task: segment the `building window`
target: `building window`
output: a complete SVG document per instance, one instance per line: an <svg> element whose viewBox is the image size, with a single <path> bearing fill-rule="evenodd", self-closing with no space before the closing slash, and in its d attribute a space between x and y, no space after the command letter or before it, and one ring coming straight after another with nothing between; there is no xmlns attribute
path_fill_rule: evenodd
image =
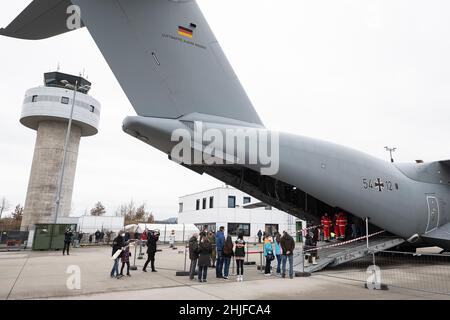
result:
<svg viewBox="0 0 450 320"><path fill-rule="evenodd" d="M243 204L246 204L251 202L251 198L249 197L244 197L243 200Z"/></svg>
<svg viewBox="0 0 450 320"><path fill-rule="evenodd" d="M93 113L94 113L95 109L95 107L91 105L90 106L90 112Z"/></svg>
<svg viewBox="0 0 450 320"><path fill-rule="evenodd" d="M202 209L206 209L206 205L207 201L206 200L208 199L204 198L203 197L202 205Z"/></svg>
<svg viewBox="0 0 450 320"><path fill-rule="evenodd" d="M265 210L272 210L272 207L270 206L265 206Z"/></svg>
<svg viewBox="0 0 450 320"><path fill-rule="evenodd" d="M183 212L183 203L179 203L179 213Z"/></svg>
<svg viewBox="0 0 450 320"><path fill-rule="evenodd" d="M209 208L214 208L214 197L210 197L209 200Z"/></svg>
<svg viewBox="0 0 450 320"><path fill-rule="evenodd" d="M233 236L237 236L241 233L243 233L244 236L249 237L250 235L250 224L242 223L228 223L228 225L227 234Z"/></svg>
<svg viewBox="0 0 450 320"><path fill-rule="evenodd" d="M228 196L228 208L235 208L236 206L236 197L234 196Z"/></svg>
<svg viewBox="0 0 450 320"><path fill-rule="evenodd" d="M196 210L200 210L200 199L197 199L196 202Z"/></svg>
<svg viewBox="0 0 450 320"><path fill-rule="evenodd" d="M61 103L64 104L69 104L69 98L67 97L62 97L61 99Z"/></svg>
<svg viewBox="0 0 450 320"><path fill-rule="evenodd" d="M38 95L33 95L32 98L32 102L37 102Z"/></svg>

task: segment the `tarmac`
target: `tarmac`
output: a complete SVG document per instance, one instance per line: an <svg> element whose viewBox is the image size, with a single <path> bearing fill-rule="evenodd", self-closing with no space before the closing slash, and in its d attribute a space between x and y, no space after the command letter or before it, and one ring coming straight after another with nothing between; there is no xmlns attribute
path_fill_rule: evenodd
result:
<svg viewBox="0 0 450 320"><path fill-rule="evenodd" d="M450 299L450 295L432 293L391 287L386 291L365 289L364 282L333 277L332 273L323 274L319 273L304 278L284 279L273 276L267 277L253 265L245 266L244 282L236 282L235 276L231 276L230 280L216 279L214 269L208 269L208 283L199 283L196 279L192 282L187 276L175 276L176 271L184 271L185 261L184 249L174 250L162 245L162 251L156 254L156 267L158 272L143 272L142 267L146 259L136 259L137 271L131 271L131 277L126 276L120 279L110 278L110 271L112 267L111 247L72 248L69 256L63 256L61 251L45 252L38 251L0 252L0 299L14 300L19 299L72 299L126 300L130 299L147 300L175 300L180 299L209 300L308 299L390 300L395 299L407 300L424 299ZM80 287L73 286L73 270L80 270ZM250 260L259 264L260 258L259 253L251 256ZM134 265L134 250L132 250L131 265ZM189 268L189 260L187 256L185 268ZM230 267L232 275L234 269Z"/></svg>

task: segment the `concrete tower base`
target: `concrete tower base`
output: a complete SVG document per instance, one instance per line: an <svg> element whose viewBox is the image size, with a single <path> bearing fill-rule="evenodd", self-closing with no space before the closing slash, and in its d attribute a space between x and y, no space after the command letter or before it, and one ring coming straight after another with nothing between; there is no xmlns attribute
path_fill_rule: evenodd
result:
<svg viewBox="0 0 450 320"><path fill-rule="evenodd" d="M55 203L57 194L59 177L63 158L63 150L67 129L67 121L61 121L51 120L49 121L43 121L39 123L33 160L21 227L21 231L34 230L34 225L38 223L54 223L55 215ZM69 216L71 209L71 203L79 146L81 135L81 128L77 126L72 126L70 138L67 151L65 172L64 177L61 194L61 203L59 216Z"/></svg>

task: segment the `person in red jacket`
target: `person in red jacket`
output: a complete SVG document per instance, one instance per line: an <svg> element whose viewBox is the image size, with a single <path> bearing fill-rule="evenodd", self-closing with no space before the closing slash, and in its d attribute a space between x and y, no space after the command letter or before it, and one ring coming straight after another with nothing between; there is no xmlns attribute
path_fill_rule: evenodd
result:
<svg viewBox="0 0 450 320"><path fill-rule="evenodd" d="M330 239L331 220L328 216L328 214L326 213L322 216L321 221L321 225L323 225L324 239L325 241L329 241Z"/></svg>
<svg viewBox="0 0 450 320"><path fill-rule="evenodd" d="M341 212L339 212L338 217L337 224L339 228L340 238L341 240L345 240L346 228L348 221L347 223L347 218L345 213Z"/></svg>

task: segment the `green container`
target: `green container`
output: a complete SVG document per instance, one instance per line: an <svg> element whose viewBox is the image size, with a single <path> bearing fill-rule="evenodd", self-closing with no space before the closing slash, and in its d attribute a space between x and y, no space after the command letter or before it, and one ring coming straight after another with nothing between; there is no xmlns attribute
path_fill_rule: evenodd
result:
<svg viewBox="0 0 450 320"><path fill-rule="evenodd" d="M70 228L75 232L77 225L73 224L37 224L35 230L32 250L58 250L64 248L64 234L67 229Z"/></svg>

